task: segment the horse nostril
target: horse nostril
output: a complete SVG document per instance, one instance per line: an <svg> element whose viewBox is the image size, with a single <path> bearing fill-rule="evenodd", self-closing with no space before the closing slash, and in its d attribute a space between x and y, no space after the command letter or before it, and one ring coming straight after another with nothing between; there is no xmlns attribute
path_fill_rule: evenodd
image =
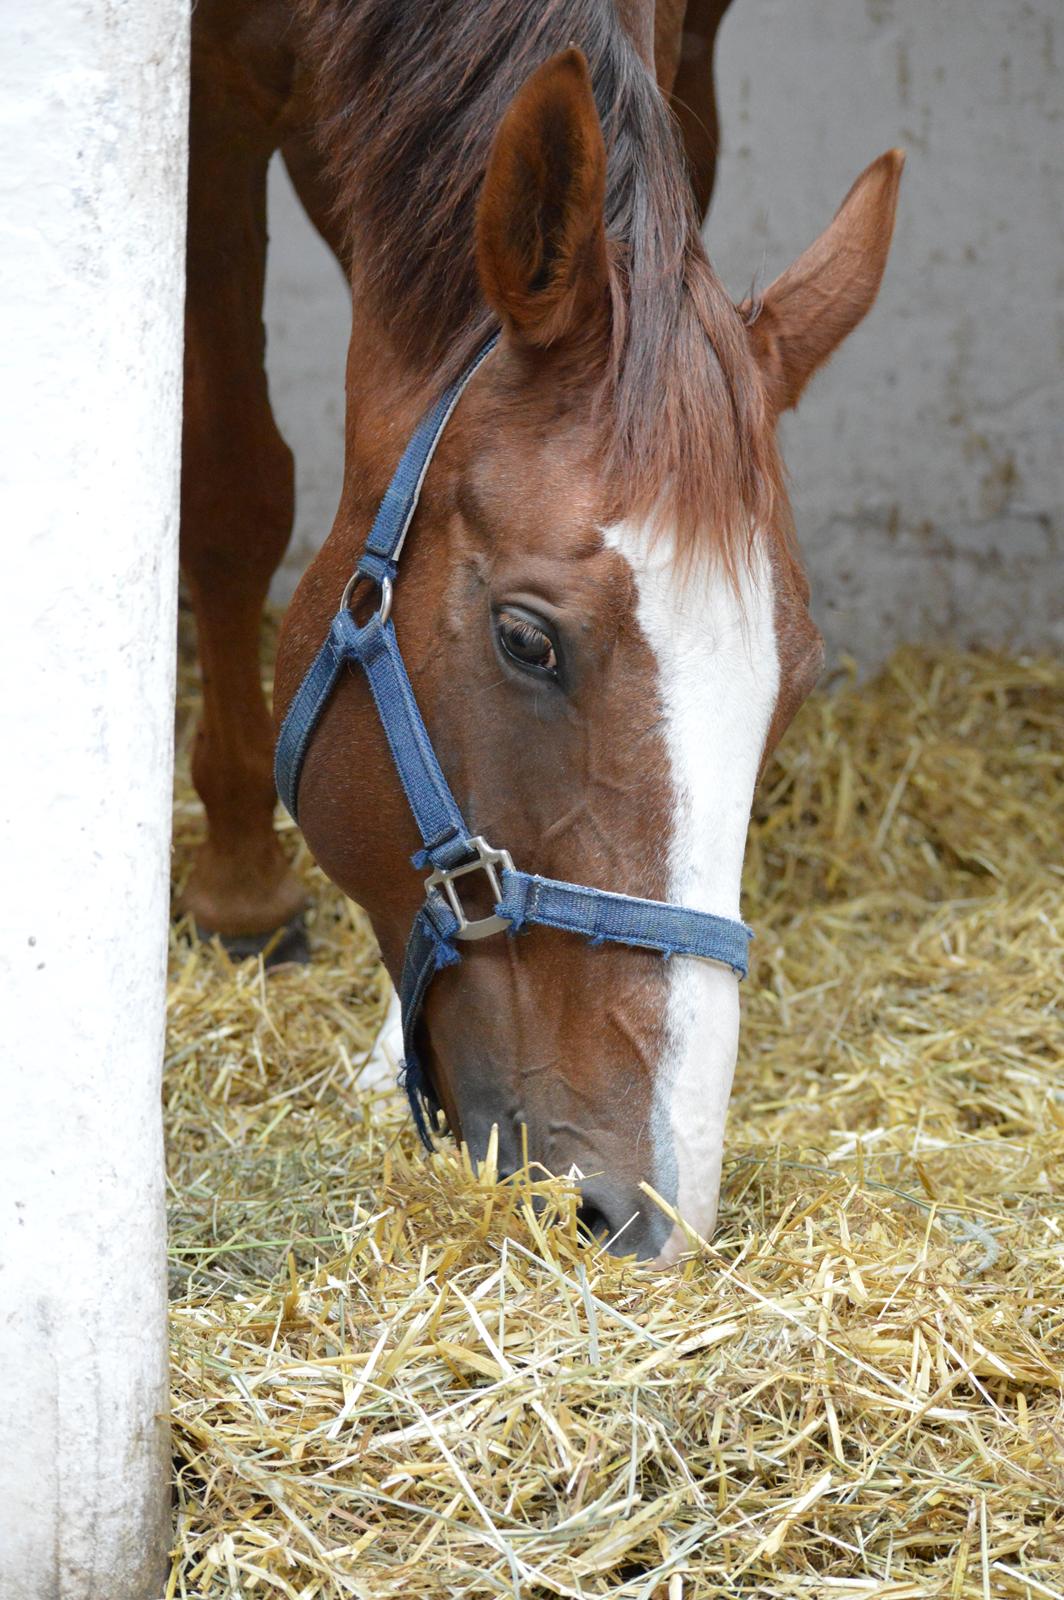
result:
<svg viewBox="0 0 1064 1600"><path fill-rule="evenodd" d="M577 1208L577 1219L579 1224L594 1241L603 1242L610 1236L611 1228L605 1213L591 1201L582 1200Z"/></svg>
<svg viewBox="0 0 1064 1600"><path fill-rule="evenodd" d="M633 1255L647 1259L657 1254L659 1232L668 1230L662 1217L661 1223L648 1214L640 1193L630 1184L599 1179L584 1183L577 1211L578 1223L583 1233L615 1255Z"/></svg>

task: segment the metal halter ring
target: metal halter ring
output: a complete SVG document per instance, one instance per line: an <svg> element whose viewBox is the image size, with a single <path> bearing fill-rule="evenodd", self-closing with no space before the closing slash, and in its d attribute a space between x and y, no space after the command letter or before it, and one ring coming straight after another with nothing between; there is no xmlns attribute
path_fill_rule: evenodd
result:
<svg viewBox="0 0 1064 1600"><path fill-rule="evenodd" d="M384 576L379 580L380 600L378 615L382 627L388 620L392 609L393 593L393 585L390 577ZM356 570L349 579L342 594L340 611L349 611L355 588L360 581L376 581L367 579L364 574L360 573Z"/></svg>

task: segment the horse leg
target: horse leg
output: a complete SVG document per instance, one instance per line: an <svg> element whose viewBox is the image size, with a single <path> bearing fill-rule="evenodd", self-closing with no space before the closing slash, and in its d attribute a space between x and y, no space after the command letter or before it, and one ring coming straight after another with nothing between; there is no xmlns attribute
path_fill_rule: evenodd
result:
<svg viewBox="0 0 1064 1600"><path fill-rule="evenodd" d="M290 537L294 504L292 457L274 422L266 384L262 315L266 244L266 172L274 141L271 131L233 97L217 92L206 69L194 79L191 134L182 499L182 565L196 620L204 705L192 756L192 779L206 810L208 834L196 857L182 903L204 933L221 933L241 955L263 945L275 930L299 920L305 897L275 836L271 722L262 687L259 654L261 617L269 585ZM301 955L298 936L289 939L284 955Z"/></svg>
<svg viewBox="0 0 1064 1600"><path fill-rule="evenodd" d="M350 256L347 237L337 210L335 187L326 170L315 140L307 128L299 128L281 146L281 154L297 197L313 226L335 256L346 277L350 274Z"/></svg>
<svg viewBox="0 0 1064 1600"><path fill-rule="evenodd" d="M658 52L658 72L680 129L699 215L704 218L713 192L719 142L719 127L714 80L713 59L717 31L731 0L687 0L680 28L670 27L664 40L659 31Z"/></svg>

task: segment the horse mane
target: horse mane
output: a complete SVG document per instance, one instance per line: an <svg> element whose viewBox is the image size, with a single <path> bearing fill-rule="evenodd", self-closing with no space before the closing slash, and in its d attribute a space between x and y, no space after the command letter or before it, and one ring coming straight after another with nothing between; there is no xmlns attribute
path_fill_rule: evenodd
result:
<svg viewBox="0 0 1064 1600"><path fill-rule="evenodd" d="M705 257L677 133L659 88L623 28L611 0L303 0L321 110L319 140L336 188L338 213L358 265L360 284L402 356L444 382L467 363L494 323L479 286L475 261L475 211L493 139L502 115L533 70L555 52L575 43L587 58L607 149L606 219L613 308L613 349L596 400L607 479L624 514L658 518L676 529L680 558L707 547L717 550L734 573L736 549L776 519L782 504L778 458L761 383L741 319Z"/></svg>

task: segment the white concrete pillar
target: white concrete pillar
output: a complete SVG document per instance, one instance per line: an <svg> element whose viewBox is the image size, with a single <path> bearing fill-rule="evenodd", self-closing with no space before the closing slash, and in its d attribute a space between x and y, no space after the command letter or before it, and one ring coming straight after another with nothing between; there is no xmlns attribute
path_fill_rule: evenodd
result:
<svg viewBox="0 0 1064 1600"><path fill-rule="evenodd" d="M164 1226L160 1089L168 896L188 73L188 0L7 0L0 64L0 1600L154 1600L162 1592L169 1532Z"/></svg>

